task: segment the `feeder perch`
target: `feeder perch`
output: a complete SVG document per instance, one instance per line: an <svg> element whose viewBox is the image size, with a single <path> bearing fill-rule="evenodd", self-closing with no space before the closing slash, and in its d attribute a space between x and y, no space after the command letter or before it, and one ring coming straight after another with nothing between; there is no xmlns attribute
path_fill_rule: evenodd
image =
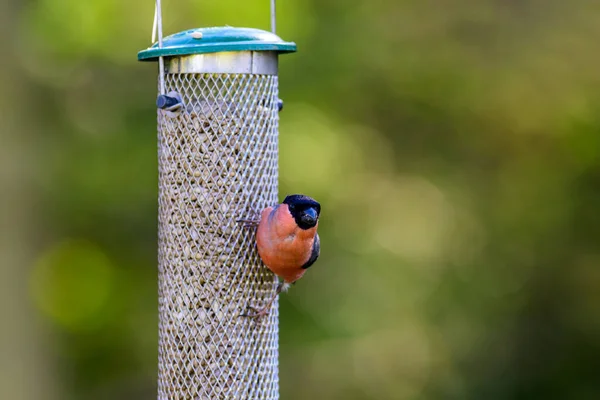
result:
<svg viewBox="0 0 600 400"><path fill-rule="evenodd" d="M273 33L255 29L222 27L187 30L164 38L162 42L138 53L139 61L164 60L164 88L157 98L158 130L159 204L158 211L159 337L158 399L278 399L278 302L274 302L269 315L258 320L241 316L249 306L262 307L274 293L277 278L263 266L255 247L255 231L235 221L242 218L257 218L263 208L278 203L278 113L283 104L278 97L278 54L296 51L296 45L282 40Z"/></svg>

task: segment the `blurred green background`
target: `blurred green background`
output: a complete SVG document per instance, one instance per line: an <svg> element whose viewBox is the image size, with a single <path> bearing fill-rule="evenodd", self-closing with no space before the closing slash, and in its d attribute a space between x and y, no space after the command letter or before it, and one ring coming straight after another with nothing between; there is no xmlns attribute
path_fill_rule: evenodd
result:
<svg viewBox="0 0 600 400"><path fill-rule="evenodd" d="M288 0L278 3L278 34L298 44L298 53L280 58L280 96L286 102L280 120L280 195L302 191L322 202L322 258L289 293L281 296L280 369L281 399L600 399L600 131L600 8L596 0L382 0L378 1ZM2 215L0 301L0 384L3 400L155 399L157 354L156 223L157 216L156 93L157 65L137 62L136 53L150 45L153 0L3 0L0 4L1 57L0 68L0 208ZM229 24L269 29L268 0L164 0L164 34L195 27Z"/></svg>

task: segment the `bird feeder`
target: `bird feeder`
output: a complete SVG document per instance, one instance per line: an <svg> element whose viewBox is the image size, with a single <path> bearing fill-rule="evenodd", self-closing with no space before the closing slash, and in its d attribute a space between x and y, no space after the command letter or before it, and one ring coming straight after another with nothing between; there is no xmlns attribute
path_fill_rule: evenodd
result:
<svg viewBox="0 0 600 400"><path fill-rule="evenodd" d="M244 218L257 218L263 208L278 203L278 115L282 104L278 97L278 54L296 51L296 45L282 40L273 33L256 29L220 27L187 30L164 38L161 42L137 54L140 61L160 61L158 108L158 258L159 336L158 399L278 399L278 303L274 303L269 314L258 320L242 316L249 306L262 307L274 293L277 278L263 266L255 247L255 231L235 221Z"/></svg>

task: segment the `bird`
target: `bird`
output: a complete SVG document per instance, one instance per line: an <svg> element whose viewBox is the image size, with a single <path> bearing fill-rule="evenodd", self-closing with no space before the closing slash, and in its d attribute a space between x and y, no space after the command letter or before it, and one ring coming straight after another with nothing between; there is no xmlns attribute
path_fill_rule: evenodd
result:
<svg viewBox="0 0 600 400"><path fill-rule="evenodd" d="M321 209L321 205L311 197L300 194L287 195L282 203L264 208L261 212L260 220L237 220L247 227L256 227L256 246L261 259L268 269L280 278L274 295L262 309L257 310L249 306L253 313L241 314L247 317L259 317L267 315L274 300L280 293L288 290L291 285L296 283L317 260L320 255L320 238L317 231Z"/></svg>

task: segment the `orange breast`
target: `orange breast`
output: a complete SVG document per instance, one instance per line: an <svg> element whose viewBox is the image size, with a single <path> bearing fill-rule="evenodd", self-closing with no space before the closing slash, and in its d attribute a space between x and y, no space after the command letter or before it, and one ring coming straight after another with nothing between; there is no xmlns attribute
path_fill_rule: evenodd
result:
<svg viewBox="0 0 600 400"><path fill-rule="evenodd" d="M285 203L274 208L270 207L262 211L260 223L257 232L257 246L259 254L265 265L273 272L290 284L299 279L307 271L301 267L309 260L311 254L317 227L307 230L300 229L296 224Z"/></svg>

